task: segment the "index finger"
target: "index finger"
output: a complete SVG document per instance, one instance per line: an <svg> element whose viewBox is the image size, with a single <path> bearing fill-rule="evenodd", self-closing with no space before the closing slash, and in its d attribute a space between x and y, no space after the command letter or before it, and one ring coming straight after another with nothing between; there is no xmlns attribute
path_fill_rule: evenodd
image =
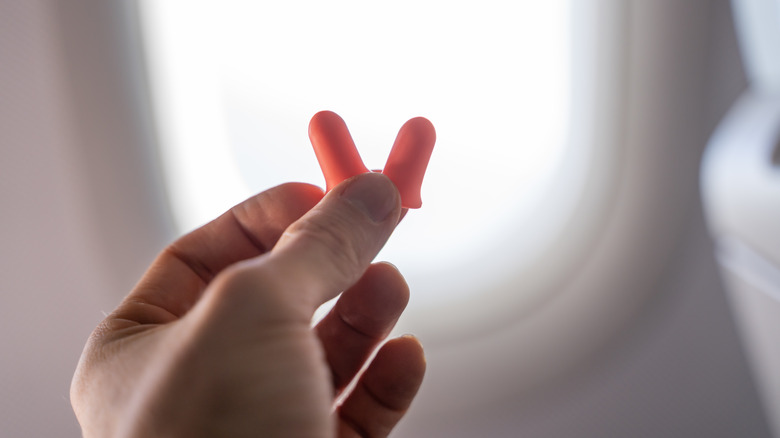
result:
<svg viewBox="0 0 780 438"><path fill-rule="evenodd" d="M205 288L220 271L237 262L258 256L270 250L276 243L286 228L317 204L323 196L322 190L316 186L300 183L288 183L267 190L237 205L213 221L180 238L162 251L136 287L117 310L116 317L144 324L156 324L169 322L184 315L197 301Z"/></svg>

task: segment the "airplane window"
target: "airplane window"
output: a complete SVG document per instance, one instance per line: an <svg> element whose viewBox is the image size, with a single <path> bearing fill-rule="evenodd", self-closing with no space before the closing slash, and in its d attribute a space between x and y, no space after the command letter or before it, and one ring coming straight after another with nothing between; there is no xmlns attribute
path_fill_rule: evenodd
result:
<svg viewBox="0 0 780 438"><path fill-rule="evenodd" d="M386 3L353 1L223 2L140 1L152 90L170 199L179 230L186 231L210 219L253 193L290 180L325 185L307 136L308 119L319 110L331 109L345 118L367 167L381 169L400 125L410 117L425 116L435 124L438 139L423 186L423 209L410 213L378 258L391 261L403 271L414 291L412 306L430 306L444 299L468 299L473 293L484 293L487 278L499 285L502 275L519 270L518 264L539 252L540 238L527 230L542 229L551 219L540 206L552 181L564 178L557 170L568 145L570 93L570 1L564 0L541 2L486 1L480 2L408 0Z"/></svg>

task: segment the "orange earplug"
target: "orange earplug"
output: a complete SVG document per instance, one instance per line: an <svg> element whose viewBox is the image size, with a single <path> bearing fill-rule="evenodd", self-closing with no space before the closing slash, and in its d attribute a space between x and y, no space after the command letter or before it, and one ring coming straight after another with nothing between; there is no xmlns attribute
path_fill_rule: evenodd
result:
<svg viewBox="0 0 780 438"><path fill-rule="evenodd" d="M436 139L435 130L431 122L422 117L417 117L406 122L399 131L382 173L388 176L398 189L401 195L403 206L407 208L420 208L422 204L421 195L421 186Z"/></svg>
<svg viewBox="0 0 780 438"><path fill-rule="evenodd" d="M420 208L422 203L420 192L423 179L436 139L435 128L426 118L418 117L406 122L399 131L383 171L399 189L403 208ZM358 174L369 172L361 159L350 134L342 118L330 111L323 111L314 115L309 125L309 136L326 180L326 190L330 190L341 181Z"/></svg>
<svg viewBox="0 0 780 438"><path fill-rule="evenodd" d="M340 182L358 174L369 172L360 157L353 140L343 119L335 113L330 111L321 111L314 115L310 121L308 134L326 181L326 190L329 191Z"/></svg>

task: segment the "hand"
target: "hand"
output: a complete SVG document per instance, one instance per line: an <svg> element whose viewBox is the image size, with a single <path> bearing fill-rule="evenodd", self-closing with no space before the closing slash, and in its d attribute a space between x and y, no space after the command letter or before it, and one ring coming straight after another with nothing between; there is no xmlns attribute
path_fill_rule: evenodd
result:
<svg viewBox="0 0 780 438"><path fill-rule="evenodd" d="M72 383L71 400L85 436L165 437L325 437L386 436L407 410L422 380L425 366L421 345L410 335L385 342L340 407L333 402L391 330L408 301L408 289L402 276L391 264L370 264L399 221L401 210L398 192L386 176L370 172L347 180L324 196L320 189L306 184L284 184L251 198L205 226L179 239L160 254L137 286L95 330L85 348ZM315 308L344 291L333 310L313 329L310 322Z"/></svg>

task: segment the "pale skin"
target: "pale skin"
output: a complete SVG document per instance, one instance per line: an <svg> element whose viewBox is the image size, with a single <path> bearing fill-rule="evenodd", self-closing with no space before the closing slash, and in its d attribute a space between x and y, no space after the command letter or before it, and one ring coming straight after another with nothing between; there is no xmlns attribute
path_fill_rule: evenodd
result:
<svg viewBox="0 0 780 438"><path fill-rule="evenodd" d="M385 176L374 173L353 177L324 195L320 188L305 184L285 184L256 195L203 227L177 240L160 254L132 292L92 333L76 370L71 389L71 401L85 437L386 437L410 406L423 378L425 362L421 345L411 335L384 341L407 304L410 292L402 276L391 264L370 264L403 215L398 192ZM310 322L316 307L344 291L333 310L313 328ZM378 353L340 405L334 405L337 398L379 345Z"/></svg>

